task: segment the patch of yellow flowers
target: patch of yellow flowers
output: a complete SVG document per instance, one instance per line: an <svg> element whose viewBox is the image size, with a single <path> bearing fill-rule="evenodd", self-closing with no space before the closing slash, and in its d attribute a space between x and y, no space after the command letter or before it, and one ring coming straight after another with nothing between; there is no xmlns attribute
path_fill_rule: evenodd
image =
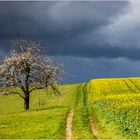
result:
<svg viewBox="0 0 140 140"><path fill-rule="evenodd" d="M118 127L117 131L119 131L116 133L122 133L128 136L128 138L140 138L140 78L109 78L105 79L101 79L91 80L89 83L88 101L94 112L99 112L96 114L102 114L102 117L104 117L107 123L105 124L107 125L112 122Z"/></svg>

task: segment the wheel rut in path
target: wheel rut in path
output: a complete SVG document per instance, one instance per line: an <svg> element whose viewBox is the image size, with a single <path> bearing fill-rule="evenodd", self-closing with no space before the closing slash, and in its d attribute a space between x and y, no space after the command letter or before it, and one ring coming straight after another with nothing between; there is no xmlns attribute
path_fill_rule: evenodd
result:
<svg viewBox="0 0 140 140"><path fill-rule="evenodd" d="M87 113L89 122L91 128L92 134L96 139L97 137L97 132L98 134L97 128L95 122L94 120L93 122L93 119L90 114L88 108L87 97L88 99L87 94L88 90L87 92L87 85L89 84L85 83L85 85L83 87L84 101L83 100L85 108L87 109Z"/></svg>
<svg viewBox="0 0 140 140"><path fill-rule="evenodd" d="M74 115L76 112L75 113L74 109L75 108L79 107L79 103L82 102L82 107L87 110L87 115L86 115L89 121L90 122L88 122L91 129L91 135L92 133L93 137L98 138L96 137L97 135L97 131L95 123L90 115L88 111L87 101L87 97L86 93L87 95L87 91L86 89L87 83L79 85L78 84L77 90L75 102L74 107L73 109L70 110L67 116L66 121L66 140L71 140L72 138L72 129L73 125ZM79 93L81 94L83 94L81 99ZM82 93L81 92L82 90Z"/></svg>
<svg viewBox="0 0 140 140"><path fill-rule="evenodd" d="M72 129L73 115L73 108L68 114L66 121L66 140L71 140L72 138Z"/></svg>

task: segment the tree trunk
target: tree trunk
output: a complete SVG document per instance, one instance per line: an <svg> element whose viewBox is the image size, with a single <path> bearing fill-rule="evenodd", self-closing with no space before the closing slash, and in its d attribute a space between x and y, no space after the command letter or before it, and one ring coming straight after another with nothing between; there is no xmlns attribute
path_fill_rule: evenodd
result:
<svg viewBox="0 0 140 140"><path fill-rule="evenodd" d="M26 95L25 99L24 97L24 108L25 110L29 110L29 95Z"/></svg>

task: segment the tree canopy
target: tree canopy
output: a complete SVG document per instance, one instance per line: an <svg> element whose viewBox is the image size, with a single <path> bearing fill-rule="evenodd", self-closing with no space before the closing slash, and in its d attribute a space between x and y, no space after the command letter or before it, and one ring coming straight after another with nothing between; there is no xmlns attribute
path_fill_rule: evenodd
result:
<svg viewBox="0 0 140 140"><path fill-rule="evenodd" d="M19 38L12 40L12 48L9 56L5 56L1 61L0 68L0 84L7 88L1 88L2 92L0 93L5 94L17 94L24 99L24 105L25 109L29 109L29 97L31 92L37 89L41 89L47 87L51 87L54 91L56 93L61 94L61 92L58 87L59 81L62 75L62 67L64 67L60 64L56 64L51 58L46 55L42 55L41 51L43 50L41 41L33 40L29 40L22 38ZM21 89L17 91L11 90L10 86L11 87L17 87Z"/></svg>

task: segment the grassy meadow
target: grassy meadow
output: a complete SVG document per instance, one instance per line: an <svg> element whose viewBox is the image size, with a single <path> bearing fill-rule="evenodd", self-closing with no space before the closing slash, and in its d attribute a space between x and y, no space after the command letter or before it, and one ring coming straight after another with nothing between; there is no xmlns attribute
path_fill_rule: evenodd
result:
<svg viewBox="0 0 140 140"><path fill-rule="evenodd" d="M77 85L73 85L64 85L61 87L63 92L63 96L55 95L53 94L51 90L44 90L46 89L35 91L36 93L31 93L30 110L28 111L24 111L23 104L23 100L17 95L13 95L1 96L0 99L1 104L0 107L0 138L65 138L65 122L67 113L72 106L74 106L76 89Z"/></svg>
<svg viewBox="0 0 140 140"><path fill-rule="evenodd" d="M45 89L41 90L38 90L31 94L30 105L30 111L25 111L23 107L23 100L17 95L6 95L0 96L0 138L4 139L9 138L13 139L16 138L38 138L65 139L66 137L65 131L66 127L66 121L69 111L73 109L72 135L72 139L78 139L82 138L93 139L105 139L109 138L114 139L130 138L128 139L136 138L140 138L140 78L111 78L107 79L100 79L92 80L88 83L72 84L67 84L60 87L63 92L62 96L53 94L53 91ZM93 133L91 128L90 117L94 123L94 126L97 132L96 134Z"/></svg>

